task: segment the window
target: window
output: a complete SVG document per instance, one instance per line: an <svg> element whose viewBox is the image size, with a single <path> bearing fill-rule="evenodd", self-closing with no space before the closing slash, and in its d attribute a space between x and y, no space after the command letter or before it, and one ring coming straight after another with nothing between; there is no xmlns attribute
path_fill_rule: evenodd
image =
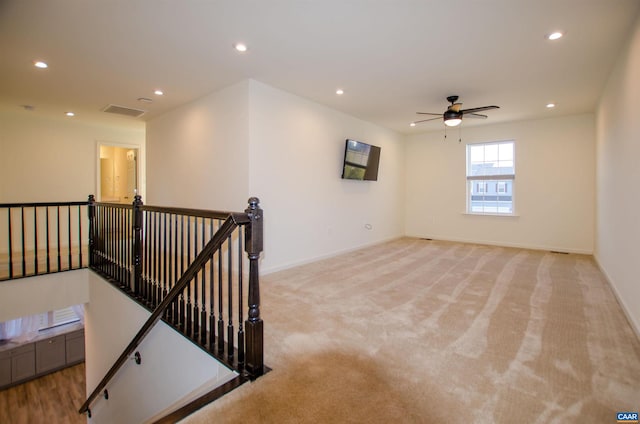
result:
<svg viewBox="0 0 640 424"><path fill-rule="evenodd" d="M514 160L514 141L495 142L471 144L467 145L467 169L466 173L467 185L467 213L513 215L513 200L515 173Z"/></svg>
<svg viewBox="0 0 640 424"><path fill-rule="evenodd" d="M67 307L67 308L51 311L46 313L40 314L40 324L39 329L42 330L69 323L74 322L79 320L79 318L74 311L72 307Z"/></svg>

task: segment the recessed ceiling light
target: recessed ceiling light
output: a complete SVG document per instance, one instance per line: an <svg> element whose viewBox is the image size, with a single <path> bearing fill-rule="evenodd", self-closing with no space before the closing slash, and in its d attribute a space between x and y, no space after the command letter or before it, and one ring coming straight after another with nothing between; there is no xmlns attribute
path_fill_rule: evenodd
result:
<svg viewBox="0 0 640 424"><path fill-rule="evenodd" d="M417 125L415 124L417 123L413 122L409 124L411 127L415 127Z"/></svg>
<svg viewBox="0 0 640 424"><path fill-rule="evenodd" d="M70 111L68 112L66 112L65 115L69 117L71 117L75 116L75 113Z"/></svg>
<svg viewBox="0 0 640 424"><path fill-rule="evenodd" d="M234 46L235 49L239 52L246 52L248 49L246 45L242 43L236 43Z"/></svg>
<svg viewBox="0 0 640 424"><path fill-rule="evenodd" d="M34 64L35 67L39 68L44 69L48 68L48 64L42 61L35 61Z"/></svg>
<svg viewBox="0 0 640 424"><path fill-rule="evenodd" d="M547 35L546 38L549 40L557 40L563 37L564 34L558 30Z"/></svg>
<svg viewBox="0 0 640 424"><path fill-rule="evenodd" d="M545 107L550 109L555 107L556 106L555 103L549 103L546 105L547 106Z"/></svg>
<svg viewBox="0 0 640 424"><path fill-rule="evenodd" d="M164 95L164 92L163 91L158 89L159 90L155 90L154 93L156 95L160 96Z"/></svg>
<svg viewBox="0 0 640 424"><path fill-rule="evenodd" d="M344 94L344 90L342 89L337 89L336 92L337 95L340 95Z"/></svg>
<svg viewBox="0 0 640 424"><path fill-rule="evenodd" d="M145 103L152 103L153 101L152 99L144 97L141 97L137 99L139 101Z"/></svg>

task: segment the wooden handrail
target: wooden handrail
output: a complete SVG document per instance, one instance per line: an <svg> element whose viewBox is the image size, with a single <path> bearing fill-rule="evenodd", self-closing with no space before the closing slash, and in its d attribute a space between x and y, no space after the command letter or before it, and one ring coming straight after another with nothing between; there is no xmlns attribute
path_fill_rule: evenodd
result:
<svg viewBox="0 0 640 424"><path fill-rule="evenodd" d="M89 204L87 201L72 201L70 202L43 202L21 203L0 203L0 208L7 208L30 207L42 207L65 206L81 206Z"/></svg>
<svg viewBox="0 0 640 424"><path fill-rule="evenodd" d="M102 392L109 382L132 354L146 336L160 319L161 319L167 308L182 292L187 285L210 259L215 251L220 248L227 238L229 238L238 225L244 224L250 222L250 218L245 214L235 213L231 213L211 239L185 271L176 284L157 307L112 366L81 407L78 413L90 412L90 405Z"/></svg>

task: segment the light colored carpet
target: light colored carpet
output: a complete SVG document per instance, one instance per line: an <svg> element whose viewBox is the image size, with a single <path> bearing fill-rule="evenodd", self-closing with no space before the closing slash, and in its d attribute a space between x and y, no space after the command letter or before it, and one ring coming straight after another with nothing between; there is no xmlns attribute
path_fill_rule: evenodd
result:
<svg viewBox="0 0 640 424"><path fill-rule="evenodd" d="M265 323L265 361L274 370L253 383L247 384L182 421L186 423L445 423L600 423L615 422L615 412L640 409L640 344L604 278L590 256L404 238L262 277L262 313Z"/></svg>

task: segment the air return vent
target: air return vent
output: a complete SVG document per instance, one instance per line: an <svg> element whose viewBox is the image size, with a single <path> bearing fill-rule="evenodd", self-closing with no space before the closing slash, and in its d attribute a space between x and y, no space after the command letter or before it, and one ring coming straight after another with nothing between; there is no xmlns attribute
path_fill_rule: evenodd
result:
<svg viewBox="0 0 640 424"><path fill-rule="evenodd" d="M143 115L147 111L136 109L130 108L122 106L114 105L110 104L101 110L104 112L119 114L132 117L139 117Z"/></svg>

